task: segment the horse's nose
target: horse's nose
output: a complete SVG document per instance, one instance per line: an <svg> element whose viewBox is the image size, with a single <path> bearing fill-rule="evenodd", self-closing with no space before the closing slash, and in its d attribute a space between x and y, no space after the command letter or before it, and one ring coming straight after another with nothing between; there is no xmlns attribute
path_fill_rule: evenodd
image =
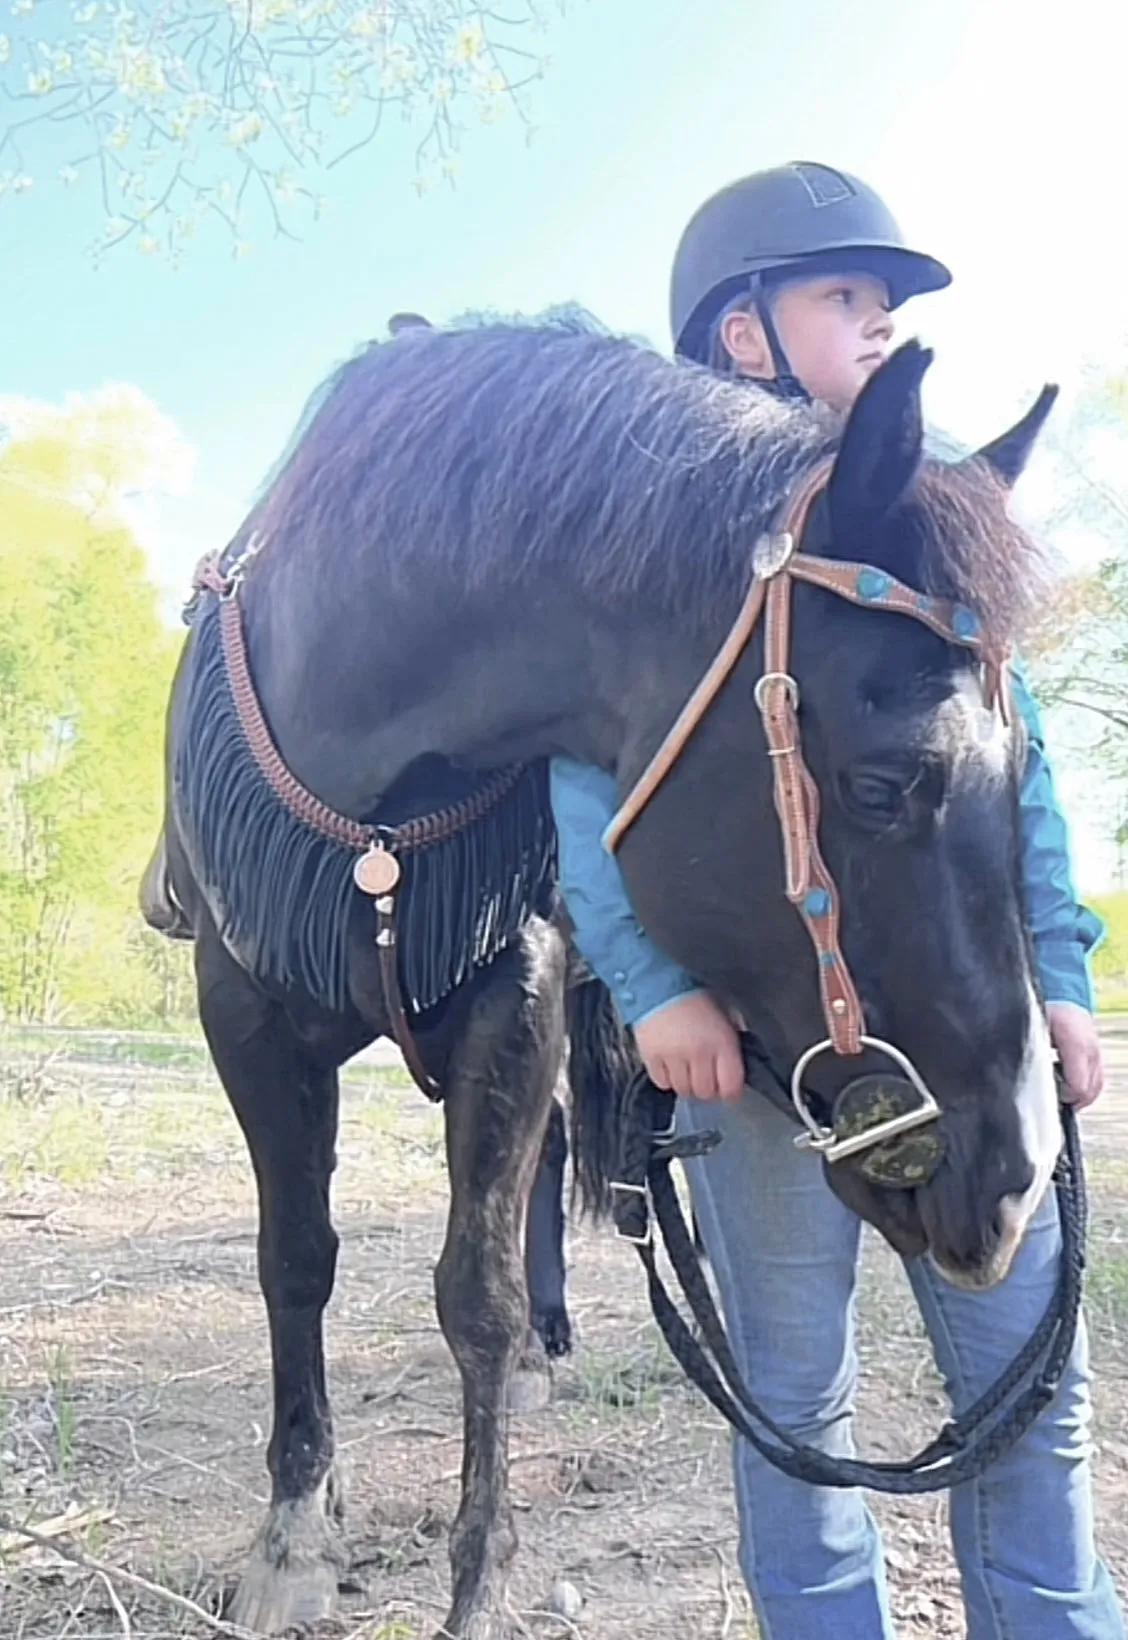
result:
<svg viewBox="0 0 1128 1640"><path fill-rule="evenodd" d="M1013 1197L1025 1196L1035 1183L1036 1169L1031 1161L1024 1155L1010 1158L1004 1161L1001 1170L1001 1177L999 1195L1001 1200Z"/></svg>

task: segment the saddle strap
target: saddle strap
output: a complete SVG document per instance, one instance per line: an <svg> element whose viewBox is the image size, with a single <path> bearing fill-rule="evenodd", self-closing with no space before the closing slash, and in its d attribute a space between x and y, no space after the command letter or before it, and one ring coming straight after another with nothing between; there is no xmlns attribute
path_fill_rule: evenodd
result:
<svg viewBox="0 0 1128 1640"><path fill-rule="evenodd" d="M376 941L385 1007L394 1038L412 1079L429 1100L438 1101L442 1096L440 1085L431 1077L424 1064L404 1006L398 966L395 893L391 892L374 898L377 921Z"/></svg>

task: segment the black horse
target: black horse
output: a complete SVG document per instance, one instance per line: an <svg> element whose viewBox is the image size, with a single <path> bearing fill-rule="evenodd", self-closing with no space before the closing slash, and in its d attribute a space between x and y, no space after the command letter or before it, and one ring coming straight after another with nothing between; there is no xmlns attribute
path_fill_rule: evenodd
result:
<svg viewBox="0 0 1128 1640"><path fill-rule="evenodd" d="M504 1571L516 1544L507 1494L506 1390L527 1339L521 1231L566 1043L567 944L551 914L552 833L545 803L544 760L565 753L615 771L625 793L653 754L728 630L748 584L754 548L796 483L819 461L834 460L804 545L827 556L871 563L918 588L963 600L995 643L1015 637L1039 595L1039 558L1005 514L1006 491L1036 436L1042 411L957 469L922 464L919 386L930 355L910 343L873 378L847 422L675 364L579 321L406 332L359 355L329 381L281 468L226 555L230 575L201 599L173 689L168 728L167 878L194 934L200 1014L214 1060L249 1145L260 1199L259 1263L273 1358L272 1501L232 1609L237 1620L272 1631L331 1608L339 1568L339 1508L321 1332L338 1249L329 1214L340 1064L393 1023L372 901L352 886L353 853L287 807L269 781L271 740L294 779L332 814L396 828L409 816L467 803L501 770L503 794L474 826L432 828L404 877L398 974L420 1055L443 1096L451 1186L449 1229L436 1272L437 1315L463 1378L463 1501L451 1535L452 1603L444 1635L505 1636ZM1020 894L1016 794L1022 735L985 712L975 656L917 624L798 587L792 641L807 759L822 794L821 846L844 899L843 946L873 1029L912 1056L940 1102L945 1156L932 1180L915 1191L883 1192L847 1163L828 1169L833 1187L904 1252L928 1251L953 1278L982 1284L1002 1277L1058 1149L1054 1096ZM783 1075L824 1031L811 944L785 895L770 764L751 694L764 662L755 637L619 854L635 909L655 940L742 1013ZM597 1190L608 1163L608 1117L592 1067L609 1076L622 1047L597 1004L602 1054L573 1026L580 1168ZM834 1057L821 1059L812 1083L832 1096L847 1073ZM233 603L250 674L229 648ZM247 732L251 680L263 720Z"/></svg>

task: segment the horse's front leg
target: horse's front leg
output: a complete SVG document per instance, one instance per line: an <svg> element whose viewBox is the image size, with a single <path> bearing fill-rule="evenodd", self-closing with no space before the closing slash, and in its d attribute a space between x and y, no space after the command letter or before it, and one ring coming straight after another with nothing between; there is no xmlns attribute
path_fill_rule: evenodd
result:
<svg viewBox="0 0 1128 1640"><path fill-rule="evenodd" d="M507 1640L512 1631L505 1615L505 1569L517 1547L508 1489L507 1386L526 1344L528 1304L521 1244L529 1199L563 1050L564 952L558 936L546 925L534 923L516 946L499 957L471 1008L449 1065L445 1105L451 1203L446 1239L435 1277L439 1320L462 1376L464 1439L461 1504L451 1535L452 1605L442 1634L462 1640Z"/></svg>
<svg viewBox="0 0 1128 1640"><path fill-rule="evenodd" d="M198 936L196 954L201 1018L216 1067L246 1138L254 1168L259 1196L258 1266L269 1321L274 1393L273 1427L267 1454L272 1499L233 1601L230 1617L245 1628L273 1635L329 1615L335 1607L344 1554L340 1530L341 1502L333 1461L333 1437L322 1341L322 1313L332 1291L338 1243L329 1217L329 1186L334 1164L338 1098L336 1069L313 1061L284 1014L229 957L210 926Z"/></svg>

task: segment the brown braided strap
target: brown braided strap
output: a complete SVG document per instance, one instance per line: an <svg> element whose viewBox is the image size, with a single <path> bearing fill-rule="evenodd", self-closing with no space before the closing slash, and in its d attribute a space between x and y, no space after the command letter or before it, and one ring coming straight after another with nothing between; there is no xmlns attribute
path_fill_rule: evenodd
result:
<svg viewBox="0 0 1128 1640"><path fill-rule="evenodd" d="M359 851L368 850L377 840L376 829L336 813L313 794L292 774L281 757L264 717L250 673L238 600L228 596L220 605L219 616L226 672L238 715L252 755L263 777L282 803L298 819L315 831L336 842Z"/></svg>
<svg viewBox="0 0 1128 1640"><path fill-rule="evenodd" d="M525 772L525 765L517 764L496 772L478 789L457 803L428 815L417 817L391 828L380 828L380 836L389 848L398 852L418 852L443 842L485 817L514 788Z"/></svg>
<svg viewBox="0 0 1128 1640"><path fill-rule="evenodd" d="M525 770L521 764L500 770L464 799L441 810L389 827L362 823L336 812L313 794L288 768L270 733L251 675L238 597L239 576L223 572L218 555L211 555L200 564L194 582L196 593L213 593L220 599L219 620L224 667L237 716L255 764L276 798L297 820L325 838L363 855L374 849L395 855L417 853L447 841L490 813L517 784ZM395 880L390 890L375 897L380 976L391 1031L413 1080L429 1099L441 1098L441 1090L426 1068L404 1007L397 960Z"/></svg>
<svg viewBox="0 0 1128 1640"><path fill-rule="evenodd" d="M395 853L414 853L443 842L487 815L516 785L524 770L520 764L496 772L477 790L456 804L392 827L381 827L359 822L336 812L310 792L286 766L268 727L251 677L238 598L224 597L219 614L226 672L239 719L256 765L276 796L297 819L328 839L361 853L380 845Z"/></svg>
<svg viewBox="0 0 1128 1640"><path fill-rule="evenodd" d="M191 589L193 593L210 592L222 597L228 594L231 584L231 578L221 566L225 549L218 549L205 554L198 562L192 576Z"/></svg>

